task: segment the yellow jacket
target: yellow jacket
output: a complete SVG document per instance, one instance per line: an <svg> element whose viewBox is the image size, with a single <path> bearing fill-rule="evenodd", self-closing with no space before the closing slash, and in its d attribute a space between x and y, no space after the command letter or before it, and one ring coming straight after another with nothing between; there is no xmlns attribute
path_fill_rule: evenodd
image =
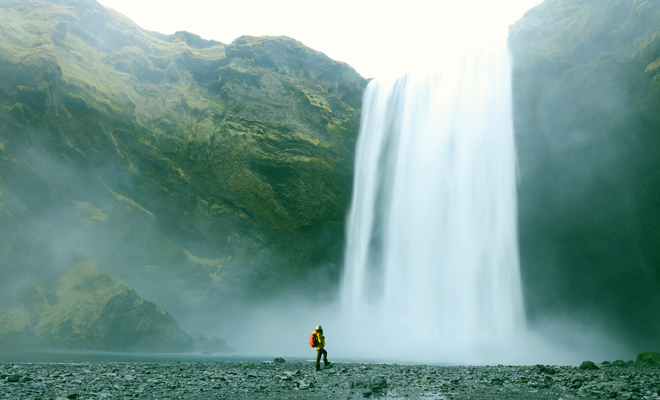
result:
<svg viewBox="0 0 660 400"><path fill-rule="evenodd" d="M314 349L318 350L323 349L325 344L325 339L321 332L319 332L316 330L314 330L313 333L316 334L318 344L320 344Z"/></svg>

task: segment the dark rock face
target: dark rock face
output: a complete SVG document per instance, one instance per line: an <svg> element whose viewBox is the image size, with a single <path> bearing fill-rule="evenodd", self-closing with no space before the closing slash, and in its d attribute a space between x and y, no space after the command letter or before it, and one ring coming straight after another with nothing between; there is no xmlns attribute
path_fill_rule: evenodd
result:
<svg viewBox="0 0 660 400"><path fill-rule="evenodd" d="M344 224L352 183L353 149L358 127L360 99L367 81L349 67L286 37L241 37L228 46L183 31L169 36L146 31L93 0L0 0L0 236L0 338L27 339L30 326L38 325L41 295L80 260L96 261L108 272L122 276L137 292L169 311L183 326L193 310L218 313L217 303L264 301L292 288L314 294L316 288L306 283L315 274L323 274L330 292L338 280L344 237Z"/></svg>
<svg viewBox="0 0 660 400"><path fill-rule="evenodd" d="M513 82L514 118L521 176L519 190L520 252L527 310L532 323L540 316L557 315L583 321L597 321L639 348L655 345L660 331L660 320L650 317L660 306L660 156L660 84L660 29L660 5L656 2L637 2L630 0L608 0L595 3L572 0L548 0L529 11L510 29L510 43L514 60Z"/></svg>

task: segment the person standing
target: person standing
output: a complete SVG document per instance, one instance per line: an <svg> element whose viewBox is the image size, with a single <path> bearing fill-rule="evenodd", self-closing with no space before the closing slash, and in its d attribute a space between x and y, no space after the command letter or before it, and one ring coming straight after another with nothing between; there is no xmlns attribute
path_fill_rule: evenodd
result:
<svg viewBox="0 0 660 400"><path fill-rule="evenodd" d="M331 364L327 359L327 352L324 348L325 344L325 338L323 335L323 329L321 325L317 325L312 334L309 341L310 346L317 350L317 354L315 367L315 371L321 371L320 364L321 356L323 356L324 366L325 368Z"/></svg>

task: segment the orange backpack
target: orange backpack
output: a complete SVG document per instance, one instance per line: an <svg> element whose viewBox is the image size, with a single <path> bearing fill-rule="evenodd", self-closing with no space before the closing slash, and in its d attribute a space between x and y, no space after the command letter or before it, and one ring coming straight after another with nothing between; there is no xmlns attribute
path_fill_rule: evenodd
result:
<svg viewBox="0 0 660 400"><path fill-rule="evenodd" d="M314 348L318 346L319 345L316 333L312 333L309 339L309 343L310 347Z"/></svg>

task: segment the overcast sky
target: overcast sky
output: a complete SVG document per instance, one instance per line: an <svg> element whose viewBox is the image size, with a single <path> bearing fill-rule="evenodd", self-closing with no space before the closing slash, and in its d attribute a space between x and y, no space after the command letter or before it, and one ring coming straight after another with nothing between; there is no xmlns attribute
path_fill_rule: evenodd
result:
<svg viewBox="0 0 660 400"><path fill-rule="evenodd" d="M413 71L423 65L429 65L468 44L487 40L495 35L505 34L507 26L522 16L526 10L541 2L537 0L403 0L396 1L350 0L319 1L303 0L99 0L102 4L123 14L145 29L168 34L181 30L192 32L205 38L227 43L242 35L283 35L291 37L335 59L348 63L365 77L379 77Z"/></svg>

